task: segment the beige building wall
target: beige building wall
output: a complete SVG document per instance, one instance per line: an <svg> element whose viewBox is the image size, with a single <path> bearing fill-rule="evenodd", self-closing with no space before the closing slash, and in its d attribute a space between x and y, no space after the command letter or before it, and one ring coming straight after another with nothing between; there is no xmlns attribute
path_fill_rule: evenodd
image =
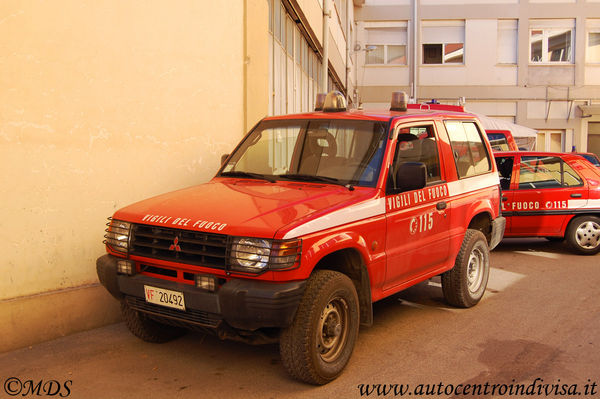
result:
<svg viewBox="0 0 600 399"><path fill-rule="evenodd" d="M117 208L156 194L209 181L218 168L220 155L230 151L249 127L268 112L268 1L236 0L228 3L185 0L174 2L131 0L73 0L37 1L3 0L0 4L0 196L2 203L0 218L0 352L119 319L116 302L98 285L94 260L105 252L102 243L106 220Z"/></svg>
<svg viewBox="0 0 600 399"><path fill-rule="evenodd" d="M600 67L597 61L591 62L586 56L589 32L600 32L600 2L587 0L365 0L355 7L357 40L365 40L364 27L376 24L406 23L408 27L407 53L411 55L405 68L394 66L365 66L364 56L357 57L357 83L359 95L365 107L388 106L392 91L403 90L410 92L412 80L412 66L413 40L411 36L414 3L418 3L418 32L423 35L423 26L435 21L442 23L464 21L464 62L459 64L422 64L422 40L417 43L417 101L427 101L434 98L445 103L456 103L460 97L465 97L467 109L490 111L487 115L513 121L542 132L545 149L556 149L558 132L561 150L569 151L575 146L578 151L585 151L588 145L587 122L582 121L581 107L600 102ZM530 29L544 28L564 27L572 30L572 63L534 63L530 61ZM500 46L500 31L512 24L516 29L514 40L514 60L507 61L507 48L512 38L504 35ZM597 118L596 114L585 117Z"/></svg>

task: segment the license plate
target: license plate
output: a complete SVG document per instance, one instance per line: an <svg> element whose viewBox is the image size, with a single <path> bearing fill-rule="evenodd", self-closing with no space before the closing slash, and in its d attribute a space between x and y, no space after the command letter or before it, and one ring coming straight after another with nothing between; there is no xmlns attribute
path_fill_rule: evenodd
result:
<svg viewBox="0 0 600 399"><path fill-rule="evenodd" d="M184 296L182 292L173 291L155 287L149 286L144 285L146 302L177 309L181 310L185 310Z"/></svg>

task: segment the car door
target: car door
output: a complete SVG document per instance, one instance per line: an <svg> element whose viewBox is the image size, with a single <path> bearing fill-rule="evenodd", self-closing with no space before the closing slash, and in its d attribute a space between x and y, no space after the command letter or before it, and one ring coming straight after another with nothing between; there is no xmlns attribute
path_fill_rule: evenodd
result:
<svg viewBox="0 0 600 399"><path fill-rule="evenodd" d="M449 232L450 208L446 201L448 194L448 189L441 173L438 142L436 138L434 123L403 125L396 129L397 139L394 159L391 166L392 174L404 163L420 163L425 165L427 180L426 187L416 190L401 190L394 187L393 176L388 177L388 188L386 198L386 222L387 226L386 243L387 264L385 289L397 287L410 281L434 269L447 260L449 249Z"/></svg>
<svg viewBox="0 0 600 399"><path fill-rule="evenodd" d="M560 235L564 224L573 212L569 210L569 201L585 197L587 189L584 184L584 180L565 162L557 155L550 154L536 155L519 155L519 164L518 177L514 185L514 190L510 205L512 212L510 235L535 236L547 236Z"/></svg>
<svg viewBox="0 0 600 399"><path fill-rule="evenodd" d="M501 199L502 203L502 214L506 219L505 234L510 232L512 220L512 210L510 207L513 201L514 191L512 182L514 182L513 176L516 176L518 172L516 173L512 173L516 165L514 161L515 157L513 156L500 156L496 153L494 157L496 162L500 180L500 184L502 191L502 195Z"/></svg>

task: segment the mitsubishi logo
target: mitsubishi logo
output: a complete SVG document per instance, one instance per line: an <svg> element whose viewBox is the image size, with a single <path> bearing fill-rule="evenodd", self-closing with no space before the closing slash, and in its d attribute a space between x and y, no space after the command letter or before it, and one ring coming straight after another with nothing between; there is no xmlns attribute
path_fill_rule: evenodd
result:
<svg viewBox="0 0 600 399"><path fill-rule="evenodd" d="M169 250L179 252L181 251L181 247L178 244L179 240L178 236L176 236L173 242L174 243L170 245Z"/></svg>

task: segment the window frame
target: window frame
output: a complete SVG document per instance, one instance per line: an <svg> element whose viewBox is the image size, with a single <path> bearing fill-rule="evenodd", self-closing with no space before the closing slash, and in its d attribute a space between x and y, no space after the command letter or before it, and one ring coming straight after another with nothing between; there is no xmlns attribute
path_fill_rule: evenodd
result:
<svg viewBox="0 0 600 399"><path fill-rule="evenodd" d="M529 65L570 65L574 64L574 54L575 27L562 27L558 26L552 27L529 27ZM556 61L548 60L548 41L550 37L550 31L566 30L570 32L570 38L568 60L566 61ZM539 61L532 60L532 43L533 45L532 36L532 32L542 30L542 47L541 51L542 59Z"/></svg>
<svg viewBox="0 0 600 399"><path fill-rule="evenodd" d="M520 157L519 162L519 167L516 185L517 190L543 190L552 189L556 190L561 189L567 189L579 187L584 187L584 178L570 165L563 159L559 156L551 156L559 161L560 165L560 174L561 180L559 186L549 187L522 187L521 184L530 184L533 182L522 183L521 180L522 172L524 163L527 158L536 158L536 162L540 162L545 158L551 157L547 155L525 155ZM565 185L565 180L564 176L565 172L565 165L567 165L575 174L580 183L576 185ZM532 172L536 174L536 171Z"/></svg>
<svg viewBox="0 0 600 399"><path fill-rule="evenodd" d="M423 56L421 60L421 65L449 65L453 66L460 65L465 65L465 42L458 43L452 42L453 43L447 42L441 43L422 43L422 54ZM446 62L444 58L445 51L447 45L453 45L456 44L462 44L462 62ZM432 46L434 45L438 45L442 47L441 52L441 63L425 63L425 46Z"/></svg>
<svg viewBox="0 0 600 399"><path fill-rule="evenodd" d="M369 56L368 51L365 55L365 66L383 66L381 65L390 66L404 66L408 65L407 60L408 56L407 51L407 44L384 44L370 43L365 46L367 47L372 46L383 47L384 52L383 57L383 63L369 63L368 60ZM404 51L405 63L389 63L388 54L388 46L395 46L404 47Z"/></svg>
<svg viewBox="0 0 600 399"><path fill-rule="evenodd" d="M591 34L596 34L600 35L600 28L594 28L592 29L587 29L586 42L585 50L586 54L585 59L586 64L600 64L600 50L598 53L598 59L596 60L590 60L589 58L589 54L590 54L588 50L589 49L590 37Z"/></svg>
<svg viewBox="0 0 600 399"><path fill-rule="evenodd" d="M393 176L398 166L398 158L400 142L399 137L401 129L422 128L427 128L429 133L432 135L427 138L433 138L434 140L437 158L438 174L436 180L430 180L428 173L427 174L426 188L440 184L446 183L445 176L444 177L445 170L442 164L439 143L439 135L437 132L438 129L435 122L430 120L429 120L410 123L401 123L395 126L393 130L393 137L396 142L394 146L392 159L389 167L386 185L386 195L398 194L402 192L394 185L395 176Z"/></svg>

